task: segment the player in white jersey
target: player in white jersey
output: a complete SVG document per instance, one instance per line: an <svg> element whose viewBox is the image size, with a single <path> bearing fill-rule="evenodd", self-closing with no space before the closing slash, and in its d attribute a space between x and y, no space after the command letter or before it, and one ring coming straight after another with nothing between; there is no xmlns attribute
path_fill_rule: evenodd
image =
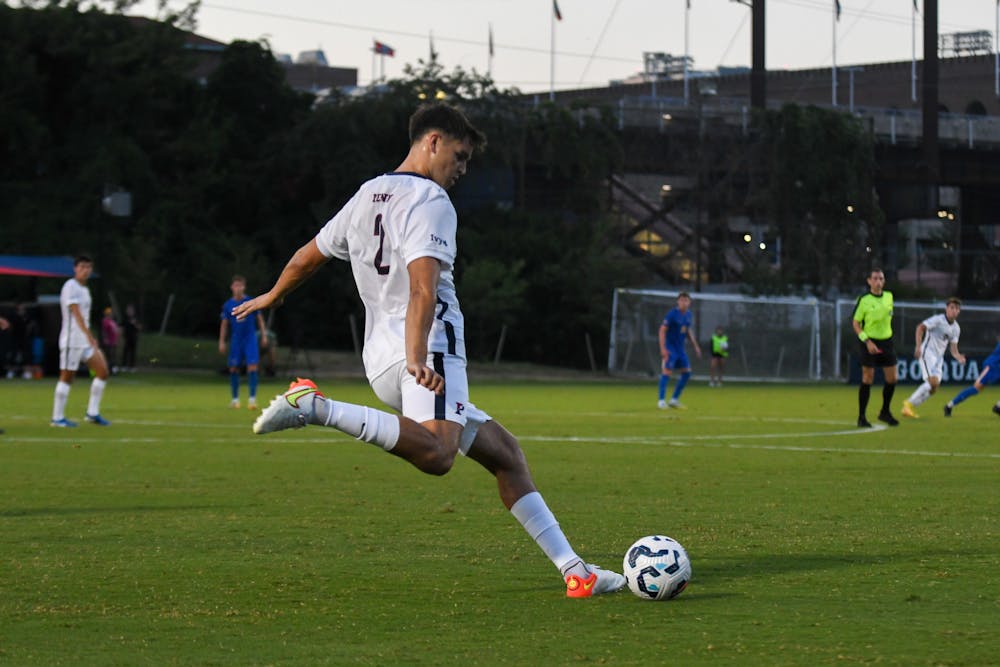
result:
<svg viewBox="0 0 1000 667"><path fill-rule="evenodd" d="M93 269L93 262L89 257L82 255L74 259L74 277L66 281L60 293L60 304L62 319L59 341L59 361L60 375L55 389L51 425L58 427L76 427L77 423L66 418L65 411L72 384L81 362L86 363L94 375L90 389L90 396L85 418L90 423L103 426L111 424L100 415L100 406L109 373L108 365L90 328L91 295L87 283Z"/></svg>
<svg viewBox="0 0 1000 667"><path fill-rule="evenodd" d="M270 290L232 310L240 318L281 303L284 297L333 257L349 261L366 311L363 359L368 379L377 396L402 415L325 398L312 381L299 379L283 395L277 396L254 423L255 434L315 424L332 427L401 457L427 474L447 474L460 452L494 474L502 501L563 575L568 597L587 597L620 589L626 582L621 575L586 563L575 553L534 483L517 438L469 401L463 323L452 274L456 255L457 216L446 191L463 175L474 150L485 145L485 138L456 108L443 104L421 106L410 119L410 149L396 171L369 180L317 235L295 253Z"/></svg>
<svg viewBox="0 0 1000 667"><path fill-rule="evenodd" d="M960 328L957 319L961 309L961 301L953 297L946 302L945 313L931 316L917 325L915 333L916 342L914 354L914 359L919 360L923 382L903 404L902 413L904 417L919 418L914 408L924 402L937 391L941 381L945 355L949 348L953 358L963 365L966 361L965 356L958 351Z"/></svg>

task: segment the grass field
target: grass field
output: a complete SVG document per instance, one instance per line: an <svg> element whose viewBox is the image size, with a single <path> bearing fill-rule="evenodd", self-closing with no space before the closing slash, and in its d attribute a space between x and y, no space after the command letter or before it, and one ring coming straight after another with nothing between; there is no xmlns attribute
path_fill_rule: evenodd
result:
<svg viewBox="0 0 1000 667"><path fill-rule="evenodd" d="M687 411L657 411L654 383L474 382L474 400L520 436L540 488L580 555L616 570L631 541L651 532L671 535L687 546L695 572L691 586L675 601L653 604L625 592L584 601L567 600L559 574L501 505L491 478L473 462L461 459L447 477L426 477L396 458L321 427L260 437L250 434L251 413L228 410L224 378L140 374L112 379L103 408L113 427L48 428L53 382L0 382L0 556L0 665L274 665L857 664L987 665L1000 662L1000 449L991 391L960 406L949 421L939 411L951 388L924 405L925 418L891 429L854 429L856 389L844 386L730 385L716 390L694 382L685 394ZM329 394L359 402L373 400L361 381L322 382ZM69 417L82 417L88 383L80 378L70 399ZM267 398L280 388L272 382L261 389ZM871 417L881 400L875 390Z"/></svg>

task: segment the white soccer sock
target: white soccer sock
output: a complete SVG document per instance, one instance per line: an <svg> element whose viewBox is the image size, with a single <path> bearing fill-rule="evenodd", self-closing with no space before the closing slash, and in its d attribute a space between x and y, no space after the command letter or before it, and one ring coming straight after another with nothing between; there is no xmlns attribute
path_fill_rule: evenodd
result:
<svg viewBox="0 0 1000 667"><path fill-rule="evenodd" d="M561 572L566 568L582 561L572 548L553 514L538 491L524 495L512 505L510 511L521 524L532 539L536 542L546 555Z"/></svg>
<svg viewBox="0 0 1000 667"><path fill-rule="evenodd" d="M314 411L312 423L335 428L360 440L377 445L390 452L398 442L400 431L399 417L391 414L365 406L357 405L326 398L317 397L314 401Z"/></svg>
<svg viewBox="0 0 1000 667"><path fill-rule="evenodd" d="M929 383L925 381L914 391L908 400L914 406L920 405L928 399L930 395L930 387Z"/></svg>
<svg viewBox="0 0 1000 667"><path fill-rule="evenodd" d="M58 381L55 388L54 393L52 420L56 422L65 418L65 409L71 389L71 385L62 381Z"/></svg>
<svg viewBox="0 0 1000 667"><path fill-rule="evenodd" d="M87 412L88 415L95 416L100 414L100 404L103 394L104 389L107 383L105 380L95 377L92 381L90 389L90 395Z"/></svg>

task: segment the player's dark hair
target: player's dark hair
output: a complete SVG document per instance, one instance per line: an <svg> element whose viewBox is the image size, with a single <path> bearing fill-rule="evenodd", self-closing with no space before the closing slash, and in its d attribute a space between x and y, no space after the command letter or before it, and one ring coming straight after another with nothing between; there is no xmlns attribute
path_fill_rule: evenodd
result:
<svg viewBox="0 0 1000 667"><path fill-rule="evenodd" d="M682 297L685 297L690 299L690 294L687 292L680 292L677 297L678 299Z"/></svg>
<svg viewBox="0 0 1000 667"><path fill-rule="evenodd" d="M962 306L962 302L959 298L955 297L949 297L946 301L946 306L952 304L958 305L960 307Z"/></svg>
<svg viewBox="0 0 1000 667"><path fill-rule="evenodd" d="M76 266L79 264L84 262L94 264L92 259L88 254L82 253L75 256L73 265Z"/></svg>
<svg viewBox="0 0 1000 667"><path fill-rule="evenodd" d="M472 125L465 115L459 109L444 103L433 103L419 106L409 119L409 134L411 145L417 142L430 131L437 130L453 138L461 141L468 140L474 149L482 149L486 144L485 134Z"/></svg>
<svg viewBox="0 0 1000 667"><path fill-rule="evenodd" d="M244 276L240 274L234 274L232 277L231 282L237 282L237 281L245 283L247 282L245 276Z"/></svg>

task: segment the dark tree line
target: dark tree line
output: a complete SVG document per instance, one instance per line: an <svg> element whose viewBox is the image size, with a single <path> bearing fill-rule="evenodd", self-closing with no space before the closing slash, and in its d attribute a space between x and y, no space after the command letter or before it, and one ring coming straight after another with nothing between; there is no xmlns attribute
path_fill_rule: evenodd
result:
<svg viewBox="0 0 1000 667"><path fill-rule="evenodd" d="M403 78L362 97L334 98L321 103L286 86L283 69L263 42L234 42L220 55L218 67L202 81L193 76L197 55L185 47L180 26L192 26L196 5L161 22L137 21L120 15L128 3L46 2L33 9L0 5L0 241L4 254L71 254L85 249L95 257L101 276L92 286L97 307L113 292L120 303L135 302L148 322L158 322L170 294L176 297L170 332L202 336L217 331L218 313L232 273L247 274L251 292L268 287L292 252L311 237L364 180L396 166L406 150L406 118L423 99L442 97L463 106L489 137L489 146L452 194L460 215L458 278L473 358L490 358L503 325L508 327L504 358L577 366L588 364L584 335L590 335L599 365L605 360L612 288L641 280L613 244L607 211L606 176L621 165L622 154L610 118L597 114L580 115L553 106L527 107L513 91L499 91L488 78L458 69L446 74L434 60L409 69ZM346 264L334 263L276 312L275 327L285 344L350 349L349 316L362 313ZM132 193L132 215L118 219L101 210L101 197L117 188ZM26 298L24 281L0 281L0 299ZM57 291L56 282L41 291Z"/></svg>

